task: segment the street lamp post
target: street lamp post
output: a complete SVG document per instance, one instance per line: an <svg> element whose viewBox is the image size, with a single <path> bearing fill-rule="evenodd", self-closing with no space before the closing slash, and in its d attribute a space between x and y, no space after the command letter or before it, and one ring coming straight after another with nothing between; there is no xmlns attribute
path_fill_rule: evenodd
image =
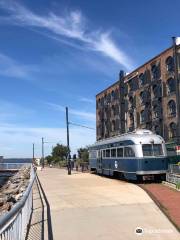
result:
<svg viewBox="0 0 180 240"><path fill-rule="evenodd" d="M68 175L71 175L71 164L70 155L69 140L69 127L68 112L68 107L66 107L66 119L67 133L67 142L68 154L67 161Z"/></svg>
<svg viewBox="0 0 180 240"><path fill-rule="evenodd" d="M44 168L44 138L42 136L42 168Z"/></svg>
<svg viewBox="0 0 180 240"><path fill-rule="evenodd" d="M34 146L35 144L33 142L33 164L35 159L34 152Z"/></svg>

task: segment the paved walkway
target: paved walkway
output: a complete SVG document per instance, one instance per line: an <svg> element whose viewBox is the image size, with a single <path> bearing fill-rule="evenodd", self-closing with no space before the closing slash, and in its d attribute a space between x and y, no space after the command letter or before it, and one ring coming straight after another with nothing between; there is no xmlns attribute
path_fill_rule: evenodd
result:
<svg viewBox="0 0 180 240"><path fill-rule="evenodd" d="M54 240L100 240L125 240L123 239L134 240L138 239L145 240L179 240L180 236L178 232L145 192L139 187L133 184L121 181L98 176L87 173L73 173L72 175L68 176L65 170L47 168L37 173L48 200L51 212L52 226ZM141 227L144 231L143 235L138 235L134 232L137 227ZM47 233L45 233L45 239L49 239Z"/></svg>

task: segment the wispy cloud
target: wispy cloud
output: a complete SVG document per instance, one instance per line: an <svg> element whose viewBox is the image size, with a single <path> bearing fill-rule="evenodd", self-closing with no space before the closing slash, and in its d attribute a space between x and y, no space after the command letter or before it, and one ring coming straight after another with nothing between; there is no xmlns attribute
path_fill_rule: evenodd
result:
<svg viewBox="0 0 180 240"><path fill-rule="evenodd" d="M5 54L0 53L0 75L4 76L9 77L23 78L23 79L28 77L31 69L30 68L30 67L23 65L17 62L8 56L4 55Z"/></svg>
<svg viewBox="0 0 180 240"><path fill-rule="evenodd" d="M16 24L22 26L27 26L35 28L41 30L47 31L42 33L48 34L48 36L53 38L59 41L64 41L64 43L79 47L93 51L99 52L104 55L112 59L118 63L122 65L127 69L131 69L133 68L131 59L122 51L122 48L119 48L112 38L109 31L102 32L98 29L92 30L88 27L87 21L80 11L72 11L64 16L59 16L51 12L46 16L36 14L30 10L25 7L14 1L8 0L0 0L0 7L9 13L8 17L2 17L1 20L3 19L12 24Z"/></svg>
<svg viewBox="0 0 180 240"><path fill-rule="evenodd" d="M66 144L66 128L36 128L14 125L0 124L1 139L0 143L0 147L1 155L4 155L6 157L32 157L32 143L35 143L35 157L41 157L41 136L45 137L45 141L53 142L45 145L45 155L50 154L52 146L59 142L65 144ZM70 131L70 144L71 152L74 153L76 152L78 148L94 143L95 139L95 131L85 129L77 127L73 127Z"/></svg>
<svg viewBox="0 0 180 240"><path fill-rule="evenodd" d="M29 120L29 118L35 115L36 111L33 109L28 109L27 107L23 107L19 105L12 102L7 101L3 100L0 99L0 123L4 122L8 123L9 122L28 120Z"/></svg>
<svg viewBox="0 0 180 240"><path fill-rule="evenodd" d="M95 98L94 100L89 98L83 97L82 96L79 100L82 102L93 104L95 104Z"/></svg>
<svg viewBox="0 0 180 240"><path fill-rule="evenodd" d="M89 120L94 122L96 118L95 113L92 113L84 111L77 110L70 108L68 109L70 114L77 116L86 120ZM52 103L48 103L50 102L46 103L50 108L56 111L58 111L65 112L65 108L64 106Z"/></svg>

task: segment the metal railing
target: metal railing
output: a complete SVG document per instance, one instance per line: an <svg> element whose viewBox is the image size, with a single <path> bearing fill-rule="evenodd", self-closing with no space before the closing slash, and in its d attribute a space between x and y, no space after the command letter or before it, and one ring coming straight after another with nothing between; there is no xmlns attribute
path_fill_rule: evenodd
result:
<svg viewBox="0 0 180 240"><path fill-rule="evenodd" d="M168 172L174 174L180 174L180 165L172 164L170 164L168 168Z"/></svg>
<svg viewBox="0 0 180 240"><path fill-rule="evenodd" d="M28 225L29 224L32 211L33 202L32 197L32 190L33 184L36 178L36 174L32 166L31 167L31 174L29 184L22 197L19 201L19 202L15 204L11 210L1 217L0 218L0 239L3 240L24 240L26 236L26 233Z"/></svg>
<svg viewBox="0 0 180 240"><path fill-rule="evenodd" d="M0 170L18 170L24 166L31 166L31 164L29 163L0 163Z"/></svg>

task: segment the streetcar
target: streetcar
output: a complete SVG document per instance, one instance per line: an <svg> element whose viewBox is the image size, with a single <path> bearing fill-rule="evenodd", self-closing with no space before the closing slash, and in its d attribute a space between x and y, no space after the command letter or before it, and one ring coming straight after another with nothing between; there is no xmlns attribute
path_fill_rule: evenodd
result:
<svg viewBox="0 0 180 240"><path fill-rule="evenodd" d="M168 167L167 153L164 139L160 136L155 134L149 130L143 129L137 129L135 131L110 138L103 140L98 141L93 145L89 147L89 156L90 170L95 172L99 174L111 176L117 175L125 179L130 180L161 180L165 179L166 172Z"/></svg>

